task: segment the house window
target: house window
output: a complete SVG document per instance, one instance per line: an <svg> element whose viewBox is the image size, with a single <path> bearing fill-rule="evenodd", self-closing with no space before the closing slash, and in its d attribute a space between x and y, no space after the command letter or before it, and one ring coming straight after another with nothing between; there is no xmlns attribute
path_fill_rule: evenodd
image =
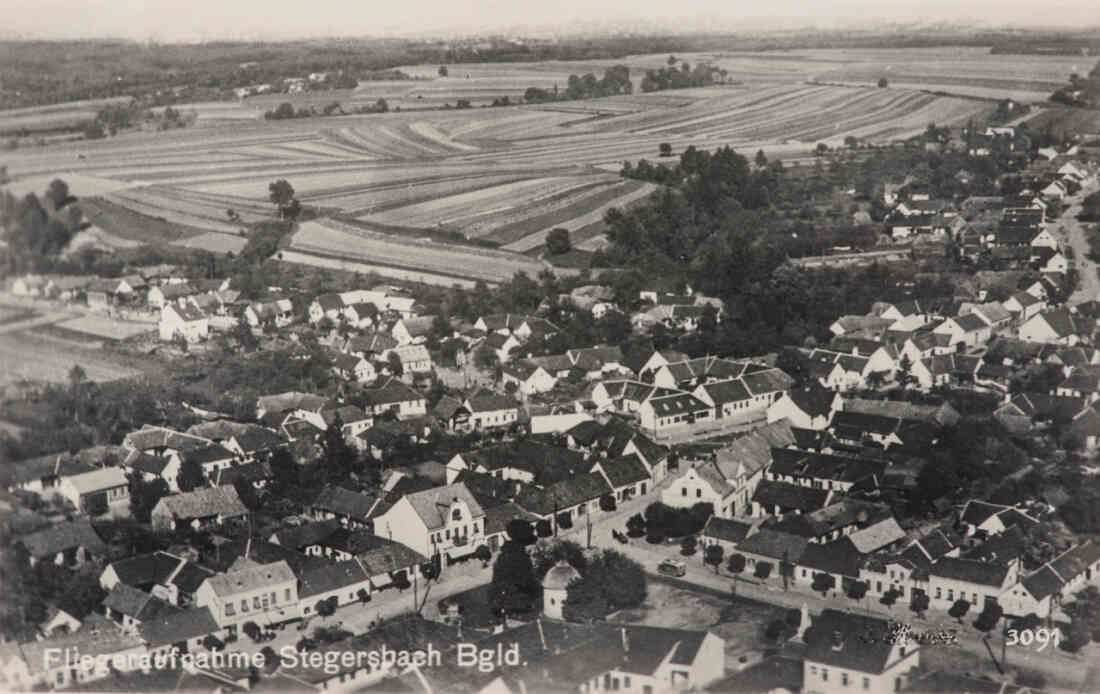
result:
<svg viewBox="0 0 1100 694"><path fill-rule="evenodd" d="M828 671L826 668L822 667L821 672L822 681L828 681Z"/></svg>
<svg viewBox="0 0 1100 694"><path fill-rule="evenodd" d="M457 508L452 511L452 520L456 521L461 520L462 516L460 509Z"/></svg>
<svg viewBox="0 0 1100 694"><path fill-rule="evenodd" d="M225 616L234 616L235 612L233 604L229 603L225 605Z"/></svg>
<svg viewBox="0 0 1100 694"><path fill-rule="evenodd" d="M289 588L286 588L284 592L284 598L288 603L291 599L291 592Z"/></svg>
<svg viewBox="0 0 1100 694"><path fill-rule="evenodd" d="M952 601L953 597L953 589L948 589L947 594L947 599Z"/></svg>
<svg viewBox="0 0 1100 694"><path fill-rule="evenodd" d="M241 600L240 603L241 611L243 612L247 612L249 611L248 604L247 600Z"/></svg>
<svg viewBox="0 0 1100 694"><path fill-rule="evenodd" d="M848 673L844 672L841 675L841 682L843 686L848 686L849 682L849 678Z"/></svg>
<svg viewBox="0 0 1100 694"><path fill-rule="evenodd" d="M702 494L701 493L701 489L696 489L696 496L697 498L701 498Z"/></svg>
<svg viewBox="0 0 1100 694"><path fill-rule="evenodd" d="M869 690L870 688L870 678L868 677L863 677L862 680L862 685L864 690Z"/></svg>
<svg viewBox="0 0 1100 694"><path fill-rule="evenodd" d="M686 487L683 487L682 490L682 496L687 496L687 491Z"/></svg>
<svg viewBox="0 0 1100 694"><path fill-rule="evenodd" d="M261 609L261 600L259 596L254 596L253 599L253 608L259 610L257 609Z"/></svg>
<svg viewBox="0 0 1100 694"><path fill-rule="evenodd" d="M942 595L941 594L941 588L937 586L936 591L936 599L941 599Z"/></svg>

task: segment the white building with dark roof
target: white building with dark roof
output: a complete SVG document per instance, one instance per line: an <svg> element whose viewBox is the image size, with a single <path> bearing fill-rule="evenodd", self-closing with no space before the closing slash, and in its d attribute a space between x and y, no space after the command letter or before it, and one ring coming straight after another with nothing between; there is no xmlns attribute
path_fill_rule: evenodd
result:
<svg viewBox="0 0 1100 694"><path fill-rule="evenodd" d="M484 524L485 512L464 483L459 482L443 486L407 494L374 519L375 533L403 544L427 557L451 554L454 558L472 553L478 545L485 543Z"/></svg>
<svg viewBox="0 0 1100 694"><path fill-rule="evenodd" d="M199 588L196 595L196 606L208 608L219 627L229 629L231 633L244 622L253 621L261 625L280 623L300 616L297 577L284 560L268 564L253 564L222 574L217 574L206 579Z"/></svg>

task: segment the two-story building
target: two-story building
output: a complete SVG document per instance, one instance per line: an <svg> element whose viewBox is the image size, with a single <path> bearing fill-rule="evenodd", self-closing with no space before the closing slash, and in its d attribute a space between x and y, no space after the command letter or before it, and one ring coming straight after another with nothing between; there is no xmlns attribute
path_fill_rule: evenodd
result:
<svg viewBox="0 0 1100 694"><path fill-rule="evenodd" d="M374 518L375 534L401 543L427 557L439 556L457 558L473 553L479 545L485 543L484 526L485 512L463 482L443 486L406 494L383 513Z"/></svg>
<svg viewBox="0 0 1100 694"><path fill-rule="evenodd" d="M915 641L899 637L893 633L894 628L888 620L853 614L832 609L827 609L812 620L812 624L805 634L806 649L803 665L803 691L807 694L828 694L855 691L865 691L879 693L903 691L916 675L920 662L919 647Z"/></svg>
<svg viewBox="0 0 1100 694"><path fill-rule="evenodd" d="M245 622L252 621L263 626L285 622L301 616L298 592L298 579L286 561L281 560L270 564L242 563L250 564L222 574L216 574L205 579L196 594L196 607L208 607L217 625L233 633Z"/></svg>

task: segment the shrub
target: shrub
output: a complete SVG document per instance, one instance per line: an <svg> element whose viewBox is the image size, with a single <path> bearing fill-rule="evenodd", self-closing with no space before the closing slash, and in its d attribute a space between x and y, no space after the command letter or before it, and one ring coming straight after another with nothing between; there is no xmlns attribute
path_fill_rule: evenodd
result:
<svg viewBox="0 0 1100 694"><path fill-rule="evenodd" d="M543 538L551 536L553 533L553 529L549 520L543 519L536 522L536 533L538 536Z"/></svg>
<svg viewBox="0 0 1100 694"><path fill-rule="evenodd" d="M410 582L407 574L404 570L394 575L393 580L393 585L401 591L410 587Z"/></svg>
<svg viewBox="0 0 1100 694"><path fill-rule="evenodd" d="M367 603L371 601L371 596L366 589L360 589L356 594L361 603Z"/></svg>
<svg viewBox="0 0 1100 694"><path fill-rule="evenodd" d="M488 545L481 544L475 551L474 556L483 562L487 562L492 558L492 553Z"/></svg>
<svg viewBox="0 0 1100 694"><path fill-rule="evenodd" d="M864 581L849 581L846 592L849 597L854 600L860 600L864 598L869 588L868 582Z"/></svg>
<svg viewBox="0 0 1100 694"><path fill-rule="evenodd" d="M771 641L780 641L788 631L787 623L779 619L774 619L766 626L764 634L767 639Z"/></svg>
<svg viewBox="0 0 1100 694"><path fill-rule="evenodd" d="M739 574L743 572L746 566L746 558L740 553L731 555L727 563L728 570L735 574Z"/></svg>
<svg viewBox="0 0 1100 694"><path fill-rule="evenodd" d="M724 548L718 544L713 544L708 546L707 546L704 552L704 562L713 566L716 574L717 574L721 565L724 555Z"/></svg>
<svg viewBox="0 0 1100 694"><path fill-rule="evenodd" d="M261 635L260 627L253 621L248 621L243 624L242 631L251 639L255 642L259 640Z"/></svg>
<svg viewBox="0 0 1100 694"><path fill-rule="evenodd" d="M685 556L692 556L696 551L697 539L693 536L686 536L681 543L681 554Z"/></svg>
<svg viewBox="0 0 1100 694"><path fill-rule="evenodd" d="M998 603L989 603L975 621L973 625L980 631L987 632L991 631L999 621L1003 615L1003 609Z"/></svg>
<svg viewBox="0 0 1100 694"><path fill-rule="evenodd" d="M785 615L785 622L790 629L797 630L801 625L801 610L792 608L787 611Z"/></svg>
<svg viewBox="0 0 1100 694"><path fill-rule="evenodd" d="M650 534L646 536L646 542L650 544L662 544L666 538L663 535L657 534Z"/></svg>
<svg viewBox="0 0 1100 694"><path fill-rule="evenodd" d="M826 573L815 573L813 577L812 589L817 592L820 592L824 595L830 590L834 589L836 585L836 580L833 575Z"/></svg>
<svg viewBox="0 0 1100 694"><path fill-rule="evenodd" d="M963 618L968 612L970 607L970 603L963 599L957 599L948 611L948 615L956 619L961 623Z"/></svg>
<svg viewBox="0 0 1100 694"><path fill-rule="evenodd" d="M626 526L628 536L634 538L641 537L646 534L646 522L644 518L641 514L635 514L628 519Z"/></svg>
<svg viewBox="0 0 1100 694"><path fill-rule="evenodd" d="M764 579L768 578L772 569L772 563L762 561L756 563L754 574L757 578Z"/></svg>
<svg viewBox="0 0 1100 694"><path fill-rule="evenodd" d="M615 498L610 492L600 497L599 502L600 509L605 512L610 512L617 509Z"/></svg>
<svg viewBox="0 0 1100 694"><path fill-rule="evenodd" d="M911 596L910 609L919 616L923 614L929 608L930 602L929 596L923 591L914 590Z"/></svg>
<svg viewBox="0 0 1100 694"><path fill-rule="evenodd" d="M269 674L279 667L280 663L280 659L278 655L271 646L266 646L260 651L264 658L264 671Z"/></svg>
<svg viewBox="0 0 1100 694"><path fill-rule="evenodd" d="M224 648L224 642L212 634L208 635L202 640L201 645L208 650L213 651L218 651Z"/></svg>
<svg viewBox="0 0 1100 694"><path fill-rule="evenodd" d="M880 603L888 607L893 606L901 595L899 591L895 588L891 587L880 599Z"/></svg>

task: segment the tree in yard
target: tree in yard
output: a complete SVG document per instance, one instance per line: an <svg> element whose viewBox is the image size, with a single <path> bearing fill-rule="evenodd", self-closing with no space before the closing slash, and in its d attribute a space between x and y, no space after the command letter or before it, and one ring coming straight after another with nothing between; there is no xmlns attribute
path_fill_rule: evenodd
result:
<svg viewBox="0 0 1100 694"><path fill-rule="evenodd" d="M928 595L924 591L918 590L914 590L911 596L910 609L919 617L923 617L924 612L926 612L930 605L930 600Z"/></svg>
<svg viewBox="0 0 1100 694"><path fill-rule="evenodd" d="M572 249L570 236L568 230L563 228L555 228L550 231L546 238L546 245L548 253L553 256L560 255L568 252Z"/></svg>
<svg viewBox="0 0 1100 694"><path fill-rule="evenodd" d="M643 537L646 533L646 522L644 518L641 514L635 514L628 519L626 524L627 534L630 537Z"/></svg>
<svg viewBox="0 0 1100 694"><path fill-rule="evenodd" d="M350 472L356 457L355 451L347 442L343 431L344 423L337 413L324 432L321 442L324 453L324 467L327 477L331 480L338 480Z"/></svg>
<svg viewBox="0 0 1100 694"><path fill-rule="evenodd" d="M218 651L224 648L224 642L212 634L209 634L202 640L201 645L208 650L213 651Z"/></svg>
<svg viewBox="0 0 1100 694"><path fill-rule="evenodd" d="M246 621L242 627L242 631L251 639L255 642L259 640L261 635L261 628L253 621Z"/></svg>
<svg viewBox="0 0 1100 694"><path fill-rule="evenodd" d="M823 596L829 591L835 588L836 584L836 579L832 574L821 572L823 573L815 573L813 577L812 589L817 592L821 592Z"/></svg>
<svg viewBox="0 0 1100 694"><path fill-rule="evenodd" d="M880 603L888 607L892 607L900 596L900 592L896 588L892 587L885 592L880 599Z"/></svg>
<svg viewBox="0 0 1100 694"><path fill-rule="evenodd" d="M758 578L765 580L769 577L772 567L772 563L770 562L761 561L756 563L754 574Z"/></svg>
<svg viewBox="0 0 1100 694"><path fill-rule="evenodd" d="M668 157L672 156L672 148L671 144L666 142L659 143L659 155L662 157Z"/></svg>
<svg viewBox="0 0 1100 694"><path fill-rule="evenodd" d="M697 539L693 536L686 536L681 542L681 554L685 556L691 556L696 552L697 544Z"/></svg>
<svg viewBox="0 0 1100 694"><path fill-rule="evenodd" d="M359 589L356 594L357 597L361 603L365 604L371 601L371 596L369 592L365 589Z"/></svg>
<svg viewBox="0 0 1100 694"><path fill-rule="evenodd" d="M727 564L727 568L731 573L739 574L743 572L746 566L746 559L743 554L735 553L729 557Z"/></svg>
<svg viewBox="0 0 1100 694"><path fill-rule="evenodd" d="M189 492L207 486L208 482L200 464L192 458L185 456L180 465L179 473L177 477L177 484L181 492Z"/></svg>
<svg viewBox="0 0 1100 694"><path fill-rule="evenodd" d="M768 161L766 156L763 150L759 149L755 156L755 163L758 167L763 168L767 166Z"/></svg>
<svg viewBox="0 0 1100 694"><path fill-rule="evenodd" d="M474 554L475 558L483 562L483 565L487 566L489 561L492 557L492 553L488 545L482 544L477 547Z"/></svg>
<svg viewBox="0 0 1100 694"><path fill-rule="evenodd" d="M130 500L130 511L134 519L140 522L149 522L151 512L161 498L168 495L170 491L167 482L160 478L145 482L140 472L135 471L127 475Z"/></svg>
<svg viewBox="0 0 1100 694"><path fill-rule="evenodd" d="M259 346L259 341L246 320L238 320L230 332L230 334L242 351L247 352L255 351Z"/></svg>
<svg viewBox="0 0 1100 694"><path fill-rule="evenodd" d="M323 618L331 616L335 613L338 602L337 596L331 596L331 597L318 601L315 606L315 612Z"/></svg>
<svg viewBox="0 0 1100 694"><path fill-rule="evenodd" d="M885 88L888 86L888 82L887 78L883 77L878 80L878 87L881 88Z"/></svg>
<svg viewBox="0 0 1100 694"><path fill-rule="evenodd" d="M74 390L78 388L87 381L87 375L84 369L79 364L75 364L68 372L68 378L70 389Z"/></svg>
<svg viewBox="0 0 1100 694"><path fill-rule="evenodd" d="M844 142L845 146L851 149L855 149L858 145L859 141L858 138L852 135L849 135L844 138Z"/></svg>
<svg viewBox="0 0 1100 694"><path fill-rule="evenodd" d="M533 544L537 539L531 523L527 521L519 519L514 519L506 525L506 530L509 540L522 546L527 546Z"/></svg>
<svg viewBox="0 0 1100 694"><path fill-rule="evenodd" d="M961 625L963 618L969 610L970 606L969 600L961 599L957 599L948 611L949 616L956 618Z"/></svg>
<svg viewBox="0 0 1100 694"><path fill-rule="evenodd" d="M871 586L865 581L849 581L847 593L849 598L853 600L862 600L863 596L867 595L867 589Z"/></svg>
<svg viewBox="0 0 1100 694"><path fill-rule="evenodd" d="M445 65L440 65L438 69L438 75L441 77L448 77L449 73L448 67Z"/></svg>
<svg viewBox="0 0 1100 694"><path fill-rule="evenodd" d="M616 503L614 495L612 493L608 493L601 496L599 500L600 510L606 512L610 512L616 510Z"/></svg>
<svg viewBox="0 0 1100 694"><path fill-rule="evenodd" d="M539 519L536 524L536 532L539 537L543 538L551 536L553 533L553 527L551 523L548 519Z"/></svg>
<svg viewBox="0 0 1100 694"><path fill-rule="evenodd" d="M829 151L829 147L824 143L818 143L815 149L815 155L819 156L823 155Z"/></svg>
<svg viewBox="0 0 1100 694"><path fill-rule="evenodd" d="M596 580L590 576L583 576L569 583L562 614L567 621L589 623L595 621L602 620L610 611L602 588Z"/></svg>
<svg viewBox="0 0 1100 694"><path fill-rule="evenodd" d="M1000 620L1003 615L1003 608L996 602L987 603L985 607L973 624L976 629L983 632L990 632Z"/></svg>
<svg viewBox="0 0 1100 694"><path fill-rule="evenodd" d="M491 603L502 616L529 613L539 592L531 559L524 547L510 540L503 544L494 564L490 589Z"/></svg>
<svg viewBox="0 0 1100 694"><path fill-rule="evenodd" d="M283 218L290 221L295 221L300 215L302 211L302 207L298 199L294 198L285 206L280 209L280 213Z"/></svg>
<svg viewBox="0 0 1100 694"><path fill-rule="evenodd" d="M724 548L719 544L710 544L704 552L704 562L707 564L712 565L716 574L719 572L719 568L722 562L724 555Z"/></svg>

